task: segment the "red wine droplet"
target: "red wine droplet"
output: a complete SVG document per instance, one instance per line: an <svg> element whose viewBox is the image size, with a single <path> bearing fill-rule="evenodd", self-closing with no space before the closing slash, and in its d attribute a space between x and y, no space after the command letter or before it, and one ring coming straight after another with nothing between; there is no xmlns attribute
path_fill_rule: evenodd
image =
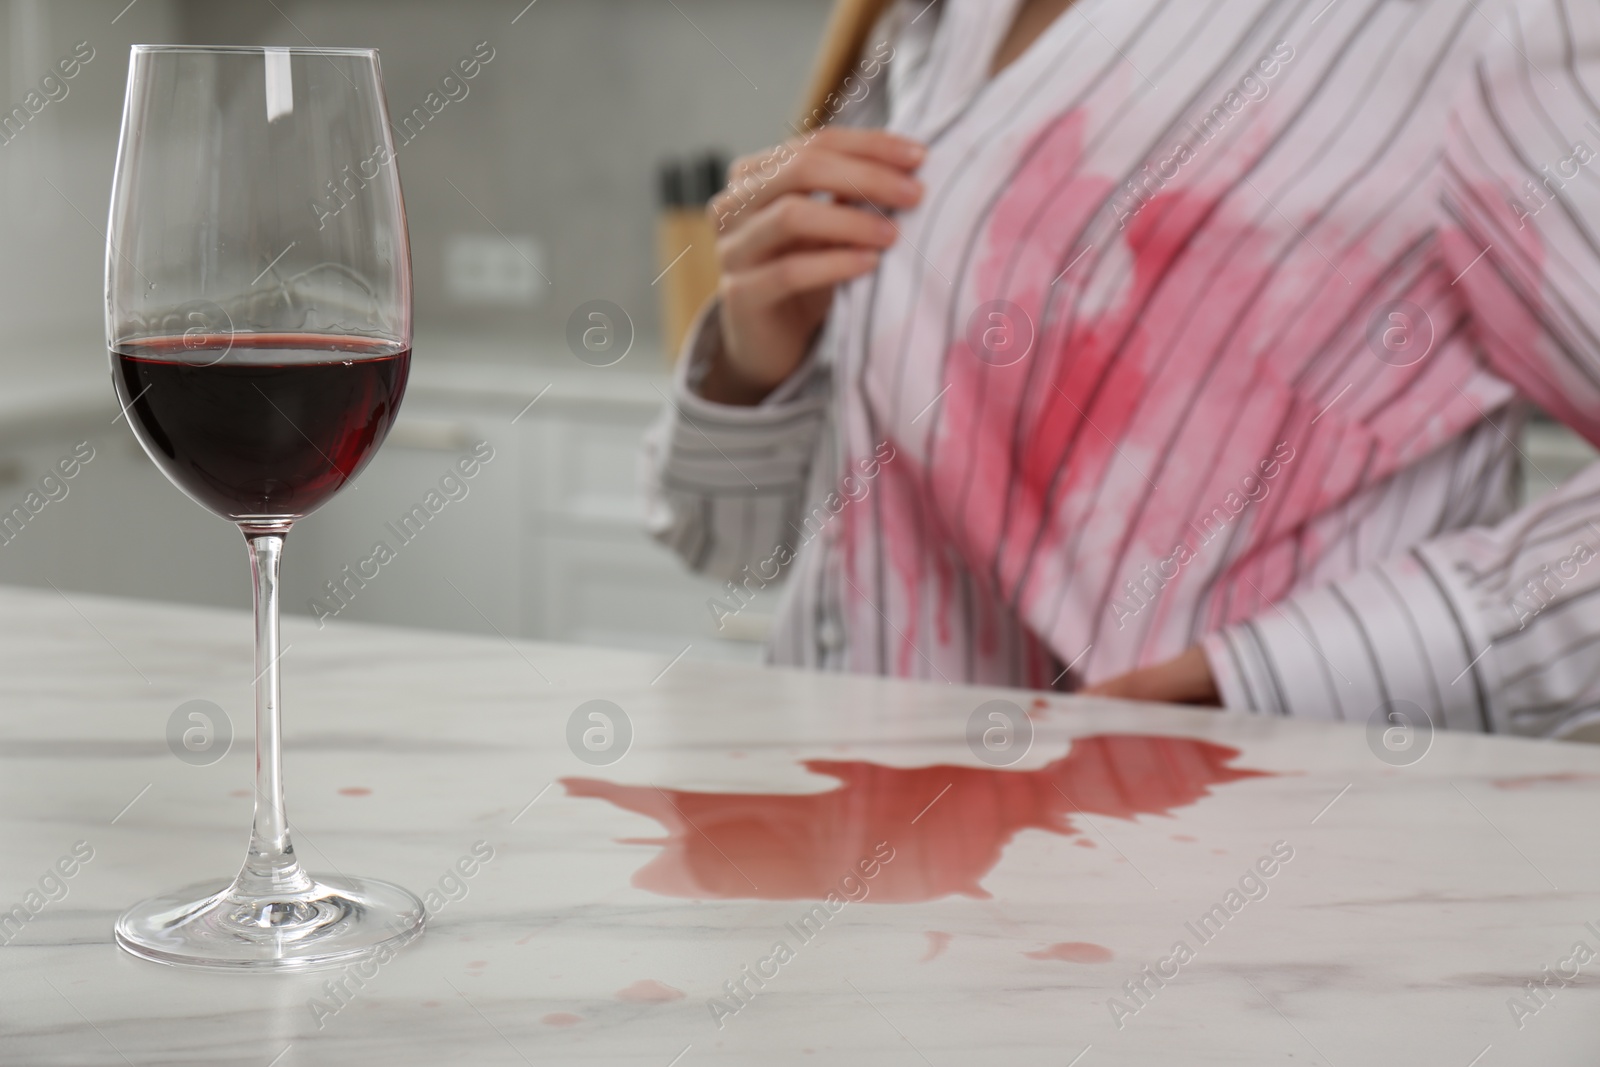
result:
<svg viewBox="0 0 1600 1067"><path fill-rule="evenodd" d="M941 955L950 943L952 936L949 932L929 930L924 932L928 942L927 950L920 960L923 962L927 962Z"/></svg>
<svg viewBox="0 0 1600 1067"><path fill-rule="evenodd" d="M666 1003L686 998L686 994L682 991L652 979L643 979L617 992L616 996L619 1000L636 1003Z"/></svg>
<svg viewBox="0 0 1600 1067"><path fill-rule="evenodd" d="M1521 790L1547 784L1561 785L1586 783L1600 781L1600 775L1577 772L1561 772L1554 773L1495 779L1490 783L1497 788L1508 790Z"/></svg>
<svg viewBox="0 0 1600 1067"><path fill-rule="evenodd" d="M1049 945L1038 950L1022 953L1029 958L1039 960L1057 960L1076 963L1093 964L1109 962L1113 959L1113 953L1103 946L1086 942L1062 942Z"/></svg>

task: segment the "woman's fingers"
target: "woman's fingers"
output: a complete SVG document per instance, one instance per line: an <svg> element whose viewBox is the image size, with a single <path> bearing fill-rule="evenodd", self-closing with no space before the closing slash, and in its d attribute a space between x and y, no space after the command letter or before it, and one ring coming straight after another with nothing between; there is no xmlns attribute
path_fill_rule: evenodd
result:
<svg viewBox="0 0 1600 1067"><path fill-rule="evenodd" d="M906 209L919 202L923 187L908 172L921 162L922 150L914 143L878 130L825 131L797 147L791 142L760 156L741 159L730 170L730 184L708 203L708 215L720 232L746 223L752 214L786 194L824 192L846 201L867 201L884 209Z"/></svg>
<svg viewBox="0 0 1600 1067"><path fill-rule="evenodd" d="M862 249L829 249L810 252L795 252L743 271L725 274L720 283L722 299L732 308L754 308L770 306L811 291L827 289L874 270L879 258L879 252Z"/></svg>
<svg viewBox="0 0 1600 1067"><path fill-rule="evenodd" d="M748 269L788 251L835 245L857 246L868 249L885 249L896 239L897 231L890 221L870 208L857 208L790 193L778 199L753 215L747 223L719 242L718 253L720 264L724 272Z"/></svg>
<svg viewBox="0 0 1600 1067"><path fill-rule="evenodd" d="M1132 700L1217 706L1222 702L1203 649L1199 646L1193 646L1175 658L1149 667L1136 669L1087 688L1083 693Z"/></svg>
<svg viewBox="0 0 1600 1067"><path fill-rule="evenodd" d="M747 173L717 195L708 206L708 214L719 231L726 230L785 194L823 192L844 200L869 202L885 210L911 208L921 199L922 184L902 170L876 161L832 152L812 151L794 157L783 165L769 170Z"/></svg>
<svg viewBox="0 0 1600 1067"><path fill-rule="evenodd" d="M719 311L723 348L702 383L708 397L730 403L753 403L792 372L827 314L834 286L875 270L881 250L892 244L898 234L882 212L914 206L922 197L921 185L909 173L921 164L925 150L917 143L882 130L827 128L761 154L743 158L730 169L730 184L706 208L718 232L717 250L722 273Z"/></svg>

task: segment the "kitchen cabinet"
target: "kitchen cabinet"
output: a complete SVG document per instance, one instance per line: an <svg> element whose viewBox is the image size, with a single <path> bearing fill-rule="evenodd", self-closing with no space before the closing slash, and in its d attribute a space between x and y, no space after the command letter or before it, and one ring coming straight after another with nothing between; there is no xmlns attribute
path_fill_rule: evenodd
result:
<svg viewBox="0 0 1600 1067"><path fill-rule="evenodd" d="M692 658L755 660L759 654L760 625L731 641L716 633L705 603L720 584L687 573L677 559L642 532L644 505L637 478L638 441L661 407L665 376L561 364L553 359L464 366L422 361L394 434L353 489L296 528L298 561L286 583L286 610L316 615L335 609L339 618L605 645L677 654L689 645ZM444 505L420 528L402 525L401 517L414 514L430 492ZM457 465L477 448L492 455L470 479L461 475ZM380 541L394 551L392 562L362 567ZM329 595L328 582L348 601L344 606Z"/></svg>
<svg viewBox="0 0 1600 1067"><path fill-rule="evenodd" d="M248 607L250 594L246 549L238 532L185 497L149 461L118 414L107 383L105 397L97 402L87 396L77 403L43 398L35 416L0 422L0 511L27 510L29 493L48 500L47 491L57 494L18 528L14 519L0 548L0 584L54 587L69 596L73 590L228 607ZM93 455L70 480L62 477L59 464L88 446ZM48 476L66 491L41 484Z"/></svg>

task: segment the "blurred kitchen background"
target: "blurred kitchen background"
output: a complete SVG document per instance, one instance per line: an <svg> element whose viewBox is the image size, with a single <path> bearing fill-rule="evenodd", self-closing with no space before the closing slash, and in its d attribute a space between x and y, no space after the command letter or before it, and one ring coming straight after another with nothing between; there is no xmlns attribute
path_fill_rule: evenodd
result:
<svg viewBox="0 0 1600 1067"><path fill-rule="evenodd" d="M348 619L630 647L693 657L754 659L769 618L772 591L717 630L707 603L720 587L690 575L641 533L643 504L636 488L636 445L667 391L664 301L694 287L710 241L683 221L662 223L662 198L701 197L691 171L682 182L663 181L663 160L747 152L784 138L830 3L825 0L299 0L0 0L0 84L5 112L19 105L83 41L94 55L23 127L0 138L0 513L20 503L51 467L87 440L95 457L0 550L0 582L228 606L248 606L246 555L239 535L179 494L140 452L112 400L102 329L103 232L130 43L376 46L395 121L439 98L398 154L413 236L417 333L411 388L396 432L357 485L295 529L285 560L285 610ZM578 359L567 343L569 321L583 304L604 300L623 310L634 335L626 356L608 367ZM1594 453L1559 427L1536 422L1524 442L1530 496L1573 473ZM402 546L391 530L479 440L495 454L469 487ZM441 84L460 60L488 53L464 95ZM381 539L398 552L371 580L349 577Z"/></svg>
<svg viewBox="0 0 1600 1067"><path fill-rule="evenodd" d="M340 618L632 647L688 656L753 659L769 617L764 603L743 611L718 632L706 602L719 585L691 576L640 532L644 505L636 489L637 443L667 389L663 301L701 284L709 237L655 281L694 229L662 222L663 161L744 153L786 137L829 0L336 0L0 0L0 113L13 109L82 41L94 55L21 129L0 132L0 512L19 504L51 466L88 440L95 458L0 551L0 582L240 607L249 600L247 560L239 535L179 494L142 455L112 399L102 327L104 228L130 44L142 43L377 46L393 121L425 109L398 156L413 238L416 329L412 384L395 433L355 487L295 529L285 561L284 610L311 615L317 599ZM634 328L631 347L619 362L577 359L566 340L569 319L580 306L601 299L621 309ZM390 531L480 439L490 442L495 457L455 500L403 547ZM347 577L382 539L398 556L362 585ZM473 80L441 85L460 60L491 55ZM691 167L679 196L701 196Z"/></svg>

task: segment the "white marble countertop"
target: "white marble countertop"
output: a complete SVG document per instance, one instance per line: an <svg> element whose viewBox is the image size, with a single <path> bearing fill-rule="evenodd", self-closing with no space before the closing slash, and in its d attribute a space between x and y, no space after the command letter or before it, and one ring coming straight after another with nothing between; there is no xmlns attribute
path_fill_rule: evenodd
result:
<svg viewBox="0 0 1600 1067"><path fill-rule="evenodd" d="M143 963L112 946L111 921L131 901L236 869L249 822L249 623L242 614L0 589L0 911L43 901L0 950L0 1062L8 1065L611 1064L1068 1064L1593 1065L1600 1050L1600 958L1575 960L1576 943L1600 952L1600 749L1442 734L1418 763L1391 768L1373 755L1363 729L1010 693L1034 713L1034 745L1012 768L985 769L963 740L969 713L1001 692L769 671L579 648L287 619L284 662L289 813L310 868L393 879L432 899L427 934L373 974L219 975ZM230 714L235 738L228 755L205 767L175 759L164 733L174 708L190 699L212 700ZM609 767L581 763L565 741L569 715L589 699L614 700L632 720L632 749ZM1564 966L1579 979L1532 999L1522 986ZM801 927L815 895L842 885L845 902ZM57 882L50 871L76 848L93 856ZM893 856L860 882L843 878L874 853ZM1196 925L1215 904L1227 915L1197 936Z"/></svg>

